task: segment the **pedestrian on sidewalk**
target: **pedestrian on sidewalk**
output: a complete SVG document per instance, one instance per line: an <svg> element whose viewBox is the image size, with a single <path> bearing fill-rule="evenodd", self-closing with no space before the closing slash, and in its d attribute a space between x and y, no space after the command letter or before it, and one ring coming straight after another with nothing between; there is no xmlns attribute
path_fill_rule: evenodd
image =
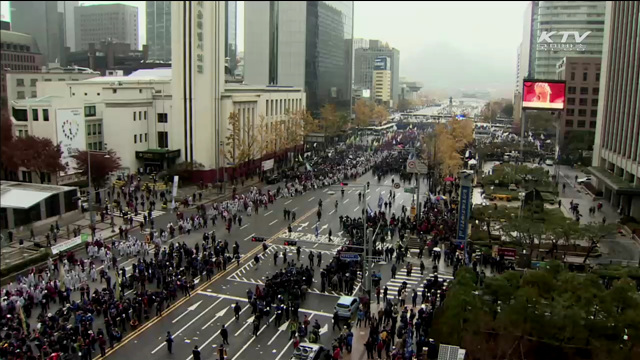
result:
<svg viewBox="0 0 640 360"><path fill-rule="evenodd" d="M220 334L223 340L223 344L229 345L228 338L228 331L223 323L221 330L220 329Z"/></svg>

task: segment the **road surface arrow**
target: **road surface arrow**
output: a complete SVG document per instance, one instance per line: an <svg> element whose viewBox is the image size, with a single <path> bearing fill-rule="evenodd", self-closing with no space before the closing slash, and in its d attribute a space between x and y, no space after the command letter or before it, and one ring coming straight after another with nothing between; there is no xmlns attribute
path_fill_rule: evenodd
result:
<svg viewBox="0 0 640 360"><path fill-rule="evenodd" d="M328 324L325 324L320 330L320 335L324 334L324 333L328 332Z"/></svg>
<svg viewBox="0 0 640 360"><path fill-rule="evenodd" d="M267 345L271 345L271 344L278 336L281 332L286 331L289 325L289 322L284 322L278 329L278 331L272 338L268 343Z"/></svg>
<svg viewBox="0 0 640 360"><path fill-rule="evenodd" d="M210 325L212 323L218 318L224 316L224 315L229 308L230 307L225 307L224 309L219 312L215 314L214 318L207 323L203 328L203 329Z"/></svg>
<svg viewBox="0 0 640 360"><path fill-rule="evenodd" d="M234 336L238 336L246 327L252 323L255 317L256 316L251 316L248 320L247 318L246 324L237 332L236 332Z"/></svg>
<svg viewBox="0 0 640 360"><path fill-rule="evenodd" d="M328 228L328 225L326 224L324 225L320 228L319 232L321 232L325 229Z"/></svg>
<svg viewBox="0 0 640 360"><path fill-rule="evenodd" d="M306 227L308 226L309 222L305 222L307 223L302 223L298 224L300 225L298 229L298 231L300 231Z"/></svg>
<svg viewBox="0 0 640 360"><path fill-rule="evenodd" d="M173 319L172 323L176 323L178 321L184 316L188 314L190 312L196 309L202 302L202 300L187 308L187 310L186 311L174 320Z"/></svg>

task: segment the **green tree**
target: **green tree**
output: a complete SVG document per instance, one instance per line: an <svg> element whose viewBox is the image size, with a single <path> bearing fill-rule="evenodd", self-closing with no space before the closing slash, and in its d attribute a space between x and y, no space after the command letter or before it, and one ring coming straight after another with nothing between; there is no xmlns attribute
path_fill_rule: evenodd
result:
<svg viewBox="0 0 640 360"><path fill-rule="evenodd" d="M404 112L408 110L412 107L412 105L410 101L406 99L400 99L398 102L397 106L397 110L401 112Z"/></svg>
<svg viewBox="0 0 640 360"><path fill-rule="evenodd" d="M455 345L468 349L483 349L474 353L473 358L481 360L508 359L537 359L542 354L554 354L553 359L577 360L581 359L614 360L633 359L637 357L640 332L640 297L637 292L637 284L627 278L615 281L610 289L604 287L599 277L593 273L579 274L564 270L559 262L549 261L547 268L523 273L509 272L487 278L483 287L477 288L474 281L475 275L467 268L461 268L451 284L443 306L436 311L432 335L437 342ZM625 330L628 338L624 341Z"/></svg>
<svg viewBox="0 0 640 360"><path fill-rule="evenodd" d="M613 224L604 224L596 222L590 222L592 223L585 224L581 226L581 230L584 235L589 242L589 246L586 254L583 260L583 263L586 263L589 257L593 251L598 245L602 239L608 236L615 234L617 227Z"/></svg>
<svg viewBox="0 0 640 360"><path fill-rule="evenodd" d="M514 107L512 102L507 102L509 103L505 104L501 111L503 115L507 117L507 118L511 118L513 117Z"/></svg>
<svg viewBox="0 0 640 360"><path fill-rule="evenodd" d="M575 244L575 241L582 239L583 233L578 223L572 219L564 217L551 217L546 219L544 226L547 239L551 241L552 245L550 251L551 258L553 258L556 251L558 251L558 244L562 242L567 245Z"/></svg>

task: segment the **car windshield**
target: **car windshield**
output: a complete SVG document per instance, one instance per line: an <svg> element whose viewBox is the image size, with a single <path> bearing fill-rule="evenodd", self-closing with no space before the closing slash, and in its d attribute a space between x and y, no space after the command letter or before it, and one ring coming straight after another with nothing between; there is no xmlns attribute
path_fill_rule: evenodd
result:
<svg viewBox="0 0 640 360"><path fill-rule="evenodd" d="M338 308L347 309L350 307L349 304L339 303L336 305Z"/></svg>

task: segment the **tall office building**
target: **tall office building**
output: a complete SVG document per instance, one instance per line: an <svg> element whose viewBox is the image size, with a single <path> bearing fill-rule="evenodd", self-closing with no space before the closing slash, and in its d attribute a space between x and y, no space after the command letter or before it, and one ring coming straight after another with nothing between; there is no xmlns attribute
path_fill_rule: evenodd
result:
<svg viewBox="0 0 640 360"><path fill-rule="evenodd" d="M146 33L147 45L149 45L149 60L158 60L167 62L171 62L171 1L146 1Z"/></svg>
<svg viewBox="0 0 640 360"><path fill-rule="evenodd" d="M271 1L245 1L245 25L244 79L247 84L265 84L303 87L307 95L307 107L316 114L322 106L328 103L334 103L340 110L351 111L351 89L353 50L353 1L309 1L305 2Z"/></svg>
<svg viewBox="0 0 640 360"><path fill-rule="evenodd" d="M561 150L571 131L584 131L595 132L597 121L597 113L601 71L601 58L585 56L587 57L571 56L564 59L558 64L557 79L566 81L566 100L565 111L560 113L560 118L556 127L556 146Z"/></svg>
<svg viewBox="0 0 640 360"><path fill-rule="evenodd" d="M225 1L226 14L225 45L225 57L229 59L228 64L232 74L234 74L237 67L237 1Z"/></svg>
<svg viewBox="0 0 640 360"><path fill-rule="evenodd" d="M532 3L532 16L533 26L531 34L529 51L530 65L529 63L530 76L539 79L556 79L556 66L565 56L593 56L600 57L602 53L605 1L539 1Z"/></svg>
<svg viewBox="0 0 640 360"><path fill-rule="evenodd" d="M357 48L354 53L354 87L374 90L374 69L376 58L381 57L387 57L390 61L389 65L391 73L391 99L390 106L395 106L401 98L400 85L400 80L399 71L400 59L399 50L391 47L386 43L379 40L368 40L368 47ZM359 41L360 45L365 42Z"/></svg>
<svg viewBox="0 0 640 360"><path fill-rule="evenodd" d="M59 4L55 1L13 1L10 3L11 11L11 25L12 31L33 36L47 62L52 62L64 63L64 52L65 40L64 33L65 29L64 20L64 14L59 11Z"/></svg>
<svg viewBox="0 0 640 360"><path fill-rule="evenodd" d="M139 23L137 7L123 4L106 4L102 5L81 6L75 8L75 18L76 46L77 50L88 50L90 43L98 44L103 40L110 40L114 42L130 44L132 50L138 50L140 45L139 43L138 26Z"/></svg>
<svg viewBox="0 0 640 360"><path fill-rule="evenodd" d="M640 219L640 110L639 106L640 92L640 20L640 1L606 1L606 25L604 38L596 132L592 167L590 169L597 180L597 188L603 192L603 198L624 214Z"/></svg>
<svg viewBox="0 0 640 360"><path fill-rule="evenodd" d="M75 8L79 6L79 1L58 1L58 11L63 14L64 34L65 46L69 47L71 52L76 50L75 43Z"/></svg>
<svg viewBox="0 0 640 360"><path fill-rule="evenodd" d="M374 82L373 87L373 95L374 99L377 103L387 105L385 106L390 106L391 101L392 73L391 74L390 58L385 56L380 56L375 59L373 75Z"/></svg>
<svg viewBox="0 0 640 360"><path fill-rule="evenodd" d="M172 112L167 134L171 134L171 146L175 149L182 149L181 158L188 162L198 161L208 169L220 168L225 165L220 157L225 125L220 110L221 96L225 86L224 65L225 1L201 2L190 2L172 1L171 5L172 19L172 80L171 84L172 98Z"/></svg>

